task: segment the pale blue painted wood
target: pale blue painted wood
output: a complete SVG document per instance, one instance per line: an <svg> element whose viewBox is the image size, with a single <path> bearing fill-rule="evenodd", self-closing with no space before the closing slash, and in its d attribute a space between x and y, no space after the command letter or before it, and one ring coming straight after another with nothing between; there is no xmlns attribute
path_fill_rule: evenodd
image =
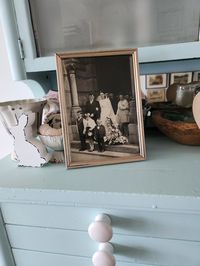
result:
<svg viewBox="0 0 200 266"><path fill-rule="evenodd" d="M147 149L148 157L146 161L106 166L70 170L66 170L64 165L59 165L51 164L39 169L31 168L18 167L16 162L11 161L9 157L0 161L0 185L1 191L0 196L0 200L7 200L26 201L27 199L38 202L42 201L45 202L62 201L69 204L79 203L92 205L103 204L101 207L106 206L134 206L151 208L153 204L160 208L178 209L180 208L194 210L200 210L200 181L199 176L200 146L188 146L177 144L166 137L162 135L158 136L152 135L147 138ZM7 188L14 188L8 194ZM48 190L54 190L53 194Z"/></svg>
<svg viewBox="0 0 200 266"><path fill-rule="evenodd" d="M93 266L91 258L79 257L62 255L45 253L40 252L36 252L24 250L14 249L13 251L16 261L17 266L47 266L45 265L52 266L56 266L54 265L63 266ZM116 266L154 266L149 264L148 265L133 263L132 261L131 263L118 261Z"/></svg>
<svg viewBox="0 0 200 266"><path fill-rule="evenodd" d="M188 58L188 62L187 60L168 61L164 62L144 63L140 63L140 74L142 75L146 74L159 73L169 73L176 72L195 71L200 70L200 59L196 59L190 60ZM45 57L33 59L26 59L24 60L27 72L32 72L45 71L56 70L55 58L48 56L50 57Z"/></svg>
<svg viewBox="0 0 200 266"><path fill-rule="evenodd" d="M36 98L40 98L44 97L45 93L46 95L45 91L46 87L42 86L41 83L38 82L34 80L27 79L22 81L29 87L29 89L30 87L35 97Z"/></svg>
<svg viewBox="0 0 200 266"><path fill-rule="evenodd" d="M15 8L17 22L19 30L19 34L22 41L24 48L25 56L25 60L26 58L33 59L37 57L36 50L32 26L30 13L28 1L26 0L12 0L13 3Z"/></svg>
<svg viewBox="0 0 200 266"><path fill-rule="evenodd" d="M36 205L24 204L2 204L2 211L5 223L9 224L31 226L54 228L73 230L82 230L87 231L89 224L93 222L96 216L100 213L104 213L108 214L112 221L113 232L116 234L122 234L136 236L143 236L165 238L171 239L192 240L200 241L200 234L196 233L200 231L200 213L198 214L175 212L162 212L157 210L143 211L135 209L105 209L73 207Z"/></svg>
<svg viewBox="0 0 200 266"><path fill-rule="evenodd" d="M69 255L78 256L91 257L98 249L98 243L91 240L87 232L86 231L72 230L65 230L46 228L34 227L30 227L10 225L6 225L6 229L9 237L10 243L12 248L22 249L36 251L52 253Z"/></svg>
<svg viewBox="0 0 200 266"><path fill-rule="evenodd" d="M16 23L14 10L12 0L0 0L0 13L1 23L4 34L5 41L8 55L10 65L11 73L13 80L22 80L26 78L25 69L23 61L20 56L19 46L18 45L18 41L19 37Z"/></svg>
<svg viewBox="0 0 200 266"><path fill-rule="evenodd" d="M26 72L35 72L46 71L55 70L56 68L55 60L54 56L38 57L37 56L36 48L35 43L32 26L29 7L28 2L27 0L12 0L14 4L16 12L18 26L19 28L19 32L24 48L25 55L24 62L26 70Z"/></svg>
<svg viewBox="0 0 200 266"><path fill-rule="evenodd" d="M184 72L199 71L200 69L200 59L192 59L194 60L189 59L188 60L184 60L170 61L160 62L150 63L140 64L140 73L141 75L159 73L167 73L180 72Z"/></svg>
<svg viewBox="0 0 200 266"><path fill-rule="evenodd" d="M147 238L124 236L123 235L119 236L118 235L113 237L112 242L115 248L116 259L122 261L142 263L159 265L166 266L196 266L200 264L200 258L199 254L200 246L200 242L178 241L174 240L170 240L155 238Z"/></svg>
<svg viewBox="0 0 200 266"><path fill-rule="evenodd" d="M38 91L39 93L40 94L43 90L43 94L45 90L45 95L51 88L51 90L58 91L56 75L56 71L45 71L43 72L37 72L27 73L27 78L32 81L36 81L42 89L42 91L40 90L35 89L35 87L33 87L33 89L31 84L28 84L28 86L32 89L30 90L34 90L34 95L38 95Z"/></svg>
<svg viewBox="0 0 200 266"><path fill-rule="evenodd" d="M114 253L117 260L127 262L162 265L185 266L195 266L200 264L200 258L199 254L200 246L200 242L192 241L171 240L167 239L122 235L114 234L111 242L114 246ZM90 239L87 232L81 231L64 230L44 228L31 227L8 225L6 227L12 248L52 253L86 257L91 258L94 253L98 248L98 244Z"/></svg>
<svg viewBox="0 0 200 266"><path fill-rule="evenodd" d="M199 214L200 208L200 196L180 196L159 194L155 195L150 193L146 194L117 192L83 191L68 191L66 187L63 189L47 189L33 188L35 189L27 188L4 188L0 187L0 202L12 203L39 204L54 205L71 206L82 207L105 208L124 209L135 208L145 210L166 211L179 212L195 213Z"/></svg>
<svg viewBox="0 0 200 266"><path fill-rule="evenodd" d="M92 258L79 257L63 255L46 253L42 252L36 252L24 250L14 249L13 250L16 262L16 266L56 266L54 265L61 266L93 266L91 259ZM127 265L127 266L131 265L129 264ZM122 265L122 266L126 266L126 265Z"/></svg>
<svg viewBox="0 0 200 266"><path fill-rule="evenodd" d="M195 58L199 58L200 56L200 43L197 41L198 42L180 43L176 44L164 45L155 46L139 48L138 52L139 54L139 60L141 63L146 62L164 61L173 60L188 59Z"/></svg>
<svg viewBox="0 0 200 266"><path fill-rule="evenodd" d="M15 261L14 263L13 255L11 251L11 248L7 235L4 225L3 216L2 218L1 209L0 211L0 265L3 266L15 266Z"/></svg>
<svg viewBox="0 0 200 266"><path fill-rule="evenodd" d="M28 72L32 72L49 71L56 70L56 64L55 57L53 56L47 56L47 57L29 58L25 58L24 61L27 73Z"/></svg>

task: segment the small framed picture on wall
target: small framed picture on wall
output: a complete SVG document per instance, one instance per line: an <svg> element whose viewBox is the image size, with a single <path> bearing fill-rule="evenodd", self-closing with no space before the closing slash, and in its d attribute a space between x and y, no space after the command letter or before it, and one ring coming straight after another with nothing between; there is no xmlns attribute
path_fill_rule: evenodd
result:
<svg viewBox="0 0 200 266"><path fill-rule="evenodd" d="M193 81L199 81L200 83L200 71L197 71L193 73Z"/></svg>
<svg viewBox="0 0 200 266"><path fill-rule="evenodd" d="M152 75L147 75L146 78L146 89L165 88L166 88L168 84L167 85L168 78L167 74L150 74Z"/></svg>
<svg viewBox="0 0 200 266"><path fill-rule="evenodd" d="M180 72L178 73L171 73L170 80L170 84L186 84L192 82L192 72Z"/></svg>
<svg viewBox="0 0 200 266"><path fill-rule="evenodd" d="M164 88L160 88L158 89L151 89L147 90L147 96L148 102L164 102L165 100L165 90Z"/></svg>

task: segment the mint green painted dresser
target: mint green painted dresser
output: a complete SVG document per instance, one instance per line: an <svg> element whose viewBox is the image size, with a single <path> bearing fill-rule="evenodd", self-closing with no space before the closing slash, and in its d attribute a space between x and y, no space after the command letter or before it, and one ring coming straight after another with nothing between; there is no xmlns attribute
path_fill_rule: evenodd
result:
<svg viewBox="0 0 200 266"><path fill-rule="evenodd" d="M199 252L200 248L200 193L199 162L200 158L199 147L189 147L177 144L163 136L148 136L147 141L148 161L111 166L96 167L77 170L66 170L63 165L49 165L39 169L17 167L16 163L7 158L1 160L0 198L3 223L6 230L12 253L17 266L54 265L73 265L77 266L92 265L92 256L98 249L98 243L90 238L87 231L89 226L94 220L96 215L104 213L108 215L111 219L113 231L113 236L110 241L114 248L114 255L119 266L137 265L192 265L196 266L200 264ZM4 266L12 266L7 257Z"/></svg>
<svg viewBox="0 0 200 266"><path fill-rule="evenodd" d="M38 169L18 167L8 156L0 161L0 266L92 266L92 255L99 250L99 243L92 240L87 230L98 214L105 214L110 218L113 235L109 241L113 247L113 254L117 266L200 266L200 148L196 146L186 146L175 143L163 135L146 132L147 160L140 162L80 169L68 170L61 164L50 164ZM32 26L28 0L0 0L1 21L4 28L13 79L22 80L35 92L36 97L41 96L49 88L56 88L55 69L54 57L47 53L43 56L37 56ZM200 53L199 42L191 42L185 43L139 48L140 65L142 74L151 73L200 70ZM176 3L175 10L179 10L178 1L167 0L168 4ZM85 4L91 5L93 1L85 0ZM61 2L72 4L73 1L66 0ZM199 11L198 1L193 1L196 5ZM142 4L146 1L134 1ZM152 5L159 1L150 1ZM56 2L51 0L50 5Z"/></svg>

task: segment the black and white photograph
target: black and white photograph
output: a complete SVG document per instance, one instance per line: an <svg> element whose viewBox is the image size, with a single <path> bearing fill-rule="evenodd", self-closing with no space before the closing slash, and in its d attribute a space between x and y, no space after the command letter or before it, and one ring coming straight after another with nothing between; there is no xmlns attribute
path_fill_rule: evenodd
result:
<svg viewBox="0 0 200 266"><path fill-rule="evenodd" d="M64 137L65 159L67 167L71 168L110 164L137 161L145 159L145 147L142 110L137 55L137 49L132 50L114 51L105 52L69 53L56 54L57 68L57 76L58 80L62 119L62 124Z"/></svg>

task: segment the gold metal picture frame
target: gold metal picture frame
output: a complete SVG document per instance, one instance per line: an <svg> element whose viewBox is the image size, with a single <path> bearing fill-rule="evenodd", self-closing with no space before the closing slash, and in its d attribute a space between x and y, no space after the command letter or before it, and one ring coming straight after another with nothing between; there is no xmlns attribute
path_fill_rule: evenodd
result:
<svg viewBox="0 0 200 266"><path fill-rule="evenodd" d="M131 49L127 50L107 51L61 53L56 54L57 76L59 91L61 113L66 167L69 168L75 168L102 165L140 161L146 159L146 153L143 122L143 117L139 76L137 49Z"/></svg>

